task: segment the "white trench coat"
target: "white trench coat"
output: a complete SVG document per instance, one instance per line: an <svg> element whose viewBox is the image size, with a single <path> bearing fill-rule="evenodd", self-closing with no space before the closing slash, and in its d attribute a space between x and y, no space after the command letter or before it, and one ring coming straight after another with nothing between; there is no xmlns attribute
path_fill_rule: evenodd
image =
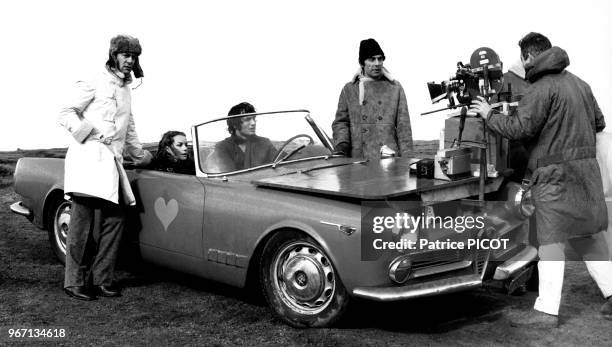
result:
<svg viewBox="0 0 612 347"><path fill-rule="evenodd" d="M125 204L135 205L135 199L122 166L124 149L137 165L144 165L152 159L150 153L144 150L137 136L131 106L130 81L126 82L105 68L103 72L89 81L78 81L75 89L59 115L59 123L71 133L73 140L69 146L65 160L64 193L79 193L104 199L115 203L119 202L119 189L121 189ZM107 139L106 144L101 141Z"/></svg>

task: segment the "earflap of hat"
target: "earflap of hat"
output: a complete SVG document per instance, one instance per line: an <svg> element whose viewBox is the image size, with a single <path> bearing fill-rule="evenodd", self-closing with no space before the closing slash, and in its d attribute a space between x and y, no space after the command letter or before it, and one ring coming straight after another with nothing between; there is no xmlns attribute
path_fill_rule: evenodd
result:
<svg viewBox="0 0 612 347"><path fill-rule="evenodd" d="M109 56L107 61L106 64L109 68L116 68L117 66L116 56L111 54L109 51Z"/></svg>
<svg viewBox="0 0 612 347"><path fill-rule="evenodd" d="M143 71L140 65L139 61L139 57L136 57L132 68L133 72L135 78L141 78L144 76Z"/></svg>

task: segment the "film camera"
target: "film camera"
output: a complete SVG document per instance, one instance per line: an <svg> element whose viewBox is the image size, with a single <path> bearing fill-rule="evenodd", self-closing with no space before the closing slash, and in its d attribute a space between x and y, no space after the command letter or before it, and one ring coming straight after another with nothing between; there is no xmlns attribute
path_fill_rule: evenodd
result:
<svg viewBox="0 0 612 347"><path fill-rule="evenodd" d="M447 108L442 109L425 113L427 114L469 105L476 96L481 96L488 98L498 93L503 83L503 74L502 69L503 65L496 52L487 47L481 47L473 52L470 59L470 64L465 65L461 62L457 62L457 70L454 76L448 80L440 83L428 82L427 85L432 103L436 103L444 99L448 100L449 104Z"/></svg>
<svg viewBox="0 0 612 347"><path fill-rule="evenodd" d="M459 112L451 113L445 123L444 137L440 139L440 149L435 156L434 165L434 178L448 180L453 180L478 175L482 177L497 175L497 169L501 169L507 160L501 157L504 153L504 141L498 136L487 134L487 129L483 119L467 113L470 104L477 96L481 96L488 100L496 94L499 98L499 93L503 85L503 65L495 51L487 47L482 47L477 49L472 53L469 64L457 63L457 71L449 80L438 83L432 82L427 83L432 103L447 99L448 107L424 113L422 115L453 109L460 108ZM501 103L491 105L495 107L503 106ZM487 174L481 176L482 171Z"/></svg>

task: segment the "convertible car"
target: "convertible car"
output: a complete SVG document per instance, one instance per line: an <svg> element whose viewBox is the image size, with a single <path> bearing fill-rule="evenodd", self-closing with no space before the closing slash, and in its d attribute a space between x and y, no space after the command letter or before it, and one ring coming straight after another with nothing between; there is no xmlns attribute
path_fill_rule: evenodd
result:
<svg viewBox="0 0 612 347"><path fill-rule="evenodd" d="M409 170L416 158L396 157L366 161L335 154L330 139L305 110L256 113L256 135L275 146L276 154L266 162L227 171L218 161L224 160L218 144L229 137L226 117L193 126L192 131L196 175L186 175L126 166L138 203L129 213L132 222L123 240L135 244L144 260L168 268L239 287L256 284L278 317L294 327L322 327L331 325L340 318L351 300L356 298L378 301L405 300L476 288L488 283L509 291L522 286L529 275L537 252L528 242L527 213L530 209L528 195L519 184L506 181L503 177L487 178L484 187L475 176L453 181L419 178ZM13 212L27 217L37 226L48 231L51 246L60 260L64 261L66 236L70 225L70 203L63 191L64 164L62 159L40 158L21 158L15 170L15 190L23 199L10 206ZM470 218L479 222L456 226ZM487 201L476 199L480 191Z"/></svg>

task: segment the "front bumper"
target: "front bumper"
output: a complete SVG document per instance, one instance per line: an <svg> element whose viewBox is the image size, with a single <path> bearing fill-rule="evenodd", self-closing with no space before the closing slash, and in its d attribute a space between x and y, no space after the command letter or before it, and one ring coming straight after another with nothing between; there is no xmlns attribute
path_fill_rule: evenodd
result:
<svg viewBox="0 0 612 347"><path fill-rule="evenodd" d="M386 302L403 300L437 295L467 290L481 287L483 284L482 276L476 273L428 281L400 286L370 287L357 287L353 289L352 294L356 297L376 301ZM497 267L494 276L494 280L508 280L524 272L528 267L537 257L537 251L533 246L528 246L520 252Z"/></svg>
<svg viewBox="0 0 612 347"><path fill-rule="evenodd" d="M26 217L26 218L31 219L33 215L31 210L27 207L23 206L21 200L10 205L10 208L12 212Z"/></svg>
<svg viewBox="0 0 612 347"><path fill-rule="evenodd" d="M528 266L531 262L535 261L538 255L537 249L532 246L526 246L523 250L511 258L507 260L496 268L493 278L495 280L505 280L510 278L521 270Z"/></svg>
<svg viewBox="0 0 612 347"><path fill-rule="evenodd" d="M480 275L476 274L471 274L448 278L401 286L377 287L355 287L352 292L354 296L366 299L383 302L409 299L428 296L432 296L447 293L466 290L482 286L482 280Z"/></svg>

